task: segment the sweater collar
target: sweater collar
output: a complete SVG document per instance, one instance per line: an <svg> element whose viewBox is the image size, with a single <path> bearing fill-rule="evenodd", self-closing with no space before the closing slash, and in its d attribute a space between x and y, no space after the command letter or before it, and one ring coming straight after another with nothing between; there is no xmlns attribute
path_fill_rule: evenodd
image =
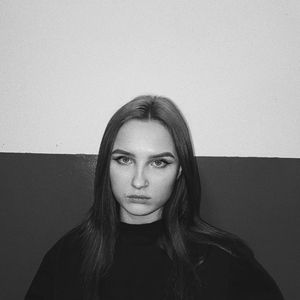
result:
<svg viewBox="0 0 300 300"><path fill-rule="evenodd" d="M158 237L162 231L163 229L163 223L162 218L158 220L151 223L137 224L131 224L123 222L120 222L120 235L121 239L127 243L142 244L147 244L151 243L156 242Z"/></svg>

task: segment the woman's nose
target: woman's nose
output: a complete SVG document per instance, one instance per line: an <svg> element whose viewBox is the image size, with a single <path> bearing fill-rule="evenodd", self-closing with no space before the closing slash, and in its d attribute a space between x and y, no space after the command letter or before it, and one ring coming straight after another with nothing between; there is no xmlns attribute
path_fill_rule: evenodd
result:
<svg viewBox="0 0 300 300"><path fill-rule="evenodd" d="M137 168L135 171L135 172L132 179L132 186L136 188L136 189L140 189L148 186L149 184L148 179L146 178L144 169L140 168Z"/></svg>

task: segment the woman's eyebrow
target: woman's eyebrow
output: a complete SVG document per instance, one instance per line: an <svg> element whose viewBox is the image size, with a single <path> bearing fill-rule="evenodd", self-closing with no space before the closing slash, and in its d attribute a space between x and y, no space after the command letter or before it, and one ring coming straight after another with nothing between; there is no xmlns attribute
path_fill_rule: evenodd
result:
<svg viewBox="0 0 300 300"><path fill-rule="evenodd" d="M163 152L158 154L152 155L151 154L150 158L155 158L166 157L170 157L174 159L175 159L175 156L170 152ZM114 154L121 154L134 157L134 154L131 153L127 151L120 149L116 149L111 153Z"/></svg>

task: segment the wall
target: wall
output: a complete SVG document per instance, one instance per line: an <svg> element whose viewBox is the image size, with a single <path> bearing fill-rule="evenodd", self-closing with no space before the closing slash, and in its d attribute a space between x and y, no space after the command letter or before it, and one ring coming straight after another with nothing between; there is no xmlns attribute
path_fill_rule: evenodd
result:
<svg viewBox="0 0 300 300"><path fill-rule="evenodd" d="M2 153L0 157L0 197L1 201L0 218L1 222L0 273L0 299L22 299L45 253L60 237L83 219L93 199L93 183L96 155L77 155ZM298 241L300 224L297 216L300 209L299 201L300 189L300 159L270 158L199 157L198 162L201 179L202 193L201 216L214 225L236 234L245 240L253 250L257 259L275 280L287 300L299 299L298 279L300 275L299 261L300 245Z"/></svg>
<svg viewBox="0 0 300 300"><path fill-rule="evenodd" d="M300 103L299 98L300 6L299 1L262 1L258 0L246 1L173 1L125 1L16 1L1 1L0 52L0 97L2 115L0 121L0 152L60 153L97 153L99 140L110 116L121 105L138 94L153 93L165 95L175 100L188 119L194 138L196 154L200 156L239 156L300 157Z"/></svg>

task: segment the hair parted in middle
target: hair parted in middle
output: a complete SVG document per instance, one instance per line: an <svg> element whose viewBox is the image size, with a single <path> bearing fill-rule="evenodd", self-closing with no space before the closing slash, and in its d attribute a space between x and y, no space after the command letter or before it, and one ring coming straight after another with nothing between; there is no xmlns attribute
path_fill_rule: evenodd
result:
<svg viewBox="0 0 300 300"><path fill-rule="evenodd" d="M157 243L167 254L174 264L174 283L173 287L178 299L188 299L191 288L187 286L187 276L192 276L190 282L196 282L201 283L195 271L197 266L203 262L204 257L192 257L190 246L203 244L214 245L233 255L253 255L252 250L238 237L215 227L202 220L200 213L200 205L201 193L199 172L188 125L180 111L170 99L159 96L146 95L137 97L120 108L112 117L106 127L100 146L96 168L94 186L94 201L86 220L79 226L83 242L84 258L82 266L83 276L88 298L92 299L97 293L97 287L100 280L106 276L113 262L114 254L120 219L120 207L113 195L110 183L109 170L112 151L116 137L123 124L134 119L147 122L152 121L158 121L167 129L173 140L182 172L175 183L171 196L165 204L162 211L163 231Z"/></svg>

